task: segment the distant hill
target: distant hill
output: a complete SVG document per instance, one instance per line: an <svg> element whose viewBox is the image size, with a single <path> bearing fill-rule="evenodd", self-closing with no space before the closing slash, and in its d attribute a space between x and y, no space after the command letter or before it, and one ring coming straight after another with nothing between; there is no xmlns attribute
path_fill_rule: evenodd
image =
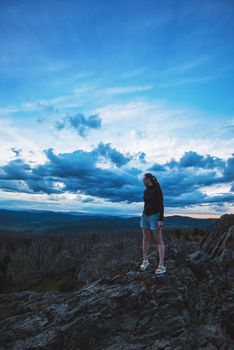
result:
<svg viewBox="0 0 234 350"><path fill-rule="evenodd" d="M68 222L75 221L77 220L77 216L71 215L64 213L49 211L25 211L7 210L1 209L0 212L0 224L3 225L9 225L28 224L33 223L56 222Z"/></svg>
<svg viewBox="0 0 234 350"><path fill-rule="evenodd" d="M174 215L173 216L167 217L165 217L165 224L166 226L175 227L188 227L192 228L196 227L201 228L206 228L211 225L217 221L217 219L211 218L199 219L201 218L194 218L186 216Z"/></svg>
<svg viewBox="0 0 234 350"><path fill-rule="evenodd" d="M3 227L23 225L44 225L48 224L54 226L67 226L75 228L85 229L102 229L106 230L111 229L130 229L139 228L140 216L130 217L129 218L117 216L99 215L87 214L80 212L72 212L64 213L64 212L24 210L21 211L0 209L0 226ZM164 217L164 225L169 228L192 228L196 227L201 228L205 228L213 224L217 219L210 218L206 219L200 219L177 215Z"/></svg>

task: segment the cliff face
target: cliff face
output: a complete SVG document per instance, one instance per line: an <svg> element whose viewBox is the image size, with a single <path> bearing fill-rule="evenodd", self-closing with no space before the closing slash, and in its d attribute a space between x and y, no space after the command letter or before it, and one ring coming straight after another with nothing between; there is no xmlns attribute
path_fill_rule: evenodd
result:
<svg viewBox="0 0 234 350"><path fill-rule="evenodd" d="M219 256L223 257L228 254L232 255L233 250L234 246L234 214L226 215L221 216L219 220L213 225L207 229L206 234L201 242L200 248L209 255L210 258L218 257Z"/></svg>
<svg viewBox="0 0 234 350"><path fill-rule="evenodd" d="M81 288L69 293L53 292L39 292L25 291L0 295L0 349L27 349L112 350L141 350L174 349L178 350L207 349L230 350L233 346L233 291L231 287L231 256L226 256L226 260L221 258L226 249L230 249L230 240L227 235L222 250L218 250L220 255L209 253L214 251L210 237L214 231L210 228L201 244L177 239L165 237L167 275L155 278L153 274L159 258L152 248L149 259L151 267L145 272L139 272L141 255L134 261L125 251L121 253L110 246L102 245L94 249L74 274L85 283ZM221 238L226 231L232 235L233 229L229 223L223 231L222 221L215 226Z"/></svg>

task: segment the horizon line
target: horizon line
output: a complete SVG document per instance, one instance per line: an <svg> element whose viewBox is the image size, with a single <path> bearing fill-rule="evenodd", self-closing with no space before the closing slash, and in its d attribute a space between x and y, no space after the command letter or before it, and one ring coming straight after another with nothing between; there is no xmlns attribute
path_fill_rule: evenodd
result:
<svg viewBox="0 0 234 350"><path fill-rule="evenodd" d="M111 214L102 212L103 213L99 213L87 211L77 210L57 210L45 209L25 208L10 208L12 209L6 208L0 208L0 210L19 211L42 211L46 212L63 213L71 213L69 212L76 213L96 215L104 215L121 217L122 216L129 216L127 217L140 216L141 214L142 213L138 213L132 214L130 213L125 215L120 213L119 214L115 213ZM169 214L164 214L164 217L177 216L188 217L200 219L208 219L210 218L217 219L226 213L220 215L214 214L183 213L167 213Z"/></svg>

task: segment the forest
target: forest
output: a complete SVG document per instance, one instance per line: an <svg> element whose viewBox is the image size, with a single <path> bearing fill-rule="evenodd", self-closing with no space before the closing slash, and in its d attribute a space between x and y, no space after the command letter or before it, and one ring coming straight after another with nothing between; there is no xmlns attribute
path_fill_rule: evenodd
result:
<svg viewBox="0 0 234 350"><path fill-rule="evenodd" d="M46 290L54 289L61 290L72 290L80 286L80 282L77 278L77 272L79 268L93 251L104 251L108 246L116 257L124 255L124 260L127 265L127 260L132 261L139 259L142 248L142 235L140 230L132 229L92 230L85 231L68 228L64 226L47 229L42 229L38 232L30 231L30 227L21 231L10 229L0 229L0 292L9 292L33 288L40 288L40 280ZM206 229L200 228L175 228L167 228L162 231L166 246L168 241L172 241L182 240L194 242L199 242L204 235ZM152 236L151 250L155 250L156 246Z"/></svg>

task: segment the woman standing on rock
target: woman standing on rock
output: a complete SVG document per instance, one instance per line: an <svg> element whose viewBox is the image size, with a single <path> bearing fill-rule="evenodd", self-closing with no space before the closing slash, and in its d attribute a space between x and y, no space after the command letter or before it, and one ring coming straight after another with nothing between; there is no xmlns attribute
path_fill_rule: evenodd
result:
<svg viewBox="0 0 234 350"><path fill-rule="evenodd" d="M164 260L165 248L164 243L162 237L162 230L164 213L163 194L160 185L155 176L150 173L145 173L143 181L146 187L144 194L144 209L142 214L140 226L141 226L143 235L143 261L140 267L140 271L145 271L149 265L148 258L147 259L148 254L150 238L150 231L152 231L154 238L156 242L159 254L159 263L158 267L155 272L155 275L160 275L165 273L166 269L164 265Z"/></svg>

